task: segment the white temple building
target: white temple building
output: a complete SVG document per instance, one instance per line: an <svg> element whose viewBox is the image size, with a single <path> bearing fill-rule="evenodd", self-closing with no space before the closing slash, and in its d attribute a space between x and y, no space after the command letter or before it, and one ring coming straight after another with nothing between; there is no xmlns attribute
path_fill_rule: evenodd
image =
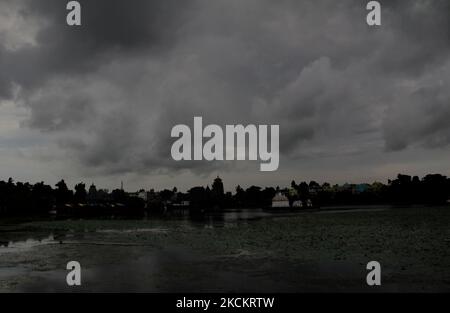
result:
<svg viewBox="0 0 450 313"><path fill-rule="evenodd" d="M272 202L272 208L288 208L289 206L289 202L288 198L284 195L281 193L279 192L273 197Z"/></svg>

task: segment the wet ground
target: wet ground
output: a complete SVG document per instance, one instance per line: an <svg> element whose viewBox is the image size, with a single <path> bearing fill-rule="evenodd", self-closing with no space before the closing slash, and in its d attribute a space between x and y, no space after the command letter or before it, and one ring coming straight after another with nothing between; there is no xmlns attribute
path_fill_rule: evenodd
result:
<svg viewBox="0 0 450 313"><path fill-rule="evenodd" d="M167 219L153 218L145 220L83 220L24 222L0 221L0 292L102 291L107 292L309 292L415 292L450 291L450 208L388 208L384 207L356 208L349 210L340 208L312 213L269 213L261 210L232 212L217 214L194 220L186 216ZM82 269L82 286L69 288L66 283L66 263L73 260L80 262ZM366 283L366 264L373 260L380 262L382 267L382 286L369 288Z"/></svg>

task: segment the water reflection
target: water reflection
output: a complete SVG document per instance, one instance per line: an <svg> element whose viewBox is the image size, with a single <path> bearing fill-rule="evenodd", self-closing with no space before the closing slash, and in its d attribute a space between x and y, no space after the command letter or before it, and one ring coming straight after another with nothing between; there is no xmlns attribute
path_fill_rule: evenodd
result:
<svg viewBox="0 0 450 313"><path fill-rule="evenodd" d="M171 212L166 215L166 218L174 219L194 227L225 227L234 226L238 223L246 223L265 218L272 218L296 215L304 213L300 211L286 212L269 212L262 209L230 209L222 211L193 214L186 211Z"/></svg>
<svg viewBox="0 0 450 313"><path fill-rule="evenodd" d="M3 252L7 251L8 252L14 252L31 248L44 245L54 244L58 243L55 239L52 233L49 236L41 239L37 239L29 238L23 241L9 241L6 245L4 242L0 247L0 251Z"/></svg>

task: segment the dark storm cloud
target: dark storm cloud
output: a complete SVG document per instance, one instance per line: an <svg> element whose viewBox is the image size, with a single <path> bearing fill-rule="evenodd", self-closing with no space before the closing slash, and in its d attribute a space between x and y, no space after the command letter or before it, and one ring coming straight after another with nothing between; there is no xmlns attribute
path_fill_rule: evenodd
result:
<svg viewBox="0 0 450 313"><path fill-rule="evenodd" d="M437 86L423 87L413 92L408 98L408 104L395 106L390 108L389 115L385 121L385 132L387 147L388 149L399 150L406 148L410 144L418 143L430 148L442 147L450 144L450 95L442 86ZM450 83L447 78L445 82L446 86Z"/></svg>
<svg viewBox="0 0 450 313"><path fill-rule="evenodd" d="M72 28L65 25L66 9L60 0L22 1L21 15L37 17L40 27L35 37L35 44L13 49L0 45L0 97L12 97L13 85L22 87L17 97L32 113L23 125L52 135L61 149L69 153L88 170L104 173L172 171L188 167L198 173L213 171L231 163L172 162L170 156L170 130L177 123L192 125L193 116L203 116L204 124L279 124L281 151L285 166L304 156L356 155L373 150L399 150L415 144L430 148L449 145L448 110L450 66L449 51L448 5L446 0L382 1L382 28L369 28L365 22L365 1L267 1L263 0L169 1L82 1L82 28Z"/></svg>
<svg viewBox="0 0 450 313"><path fill-rule="evenodd" d="M65 22L67 13L64 1L56 0L43 0L33 1L24 1L20 13L25 20L28 16L40 17L45 21L45 25L38 32L36 38L38 46L29 47L16 51L1 51L2 59L2 76L0 81L6 80L6 74L10 80L26 88L31 88L41 85L50 77L58 75L66 76L87 74L95 71L104 64L124 54L157 52L163 45L170 44L171 33L175 32L182 19L177 12L186 7L186 2L178 1L159 1L137 0L130 2L118 0L111 0L79 1L82 6L82 15L83 27L79 29L67 26Z"/></svg>

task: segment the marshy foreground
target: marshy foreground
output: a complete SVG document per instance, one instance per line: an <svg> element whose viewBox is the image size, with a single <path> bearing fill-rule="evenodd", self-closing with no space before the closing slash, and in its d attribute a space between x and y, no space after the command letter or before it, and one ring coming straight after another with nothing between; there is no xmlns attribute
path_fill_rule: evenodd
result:
<svg viewBox="0 0 450 313"><path fill-rule="evenodd" d="M352 292L421 292L450 291L450 207L426 207L404 208L375 207L371 209L324 211L309 213L269 213L259 210L230 212L195 220L185 217L166 219L158 218L143 220L83 220L18 222L9 220L0 221L0 292L102 291L107 292L125 291L134 292ZM69 288L66 283L66 263L73 260L79 261L82 269L82 286ZM370 287L366 285L366 263L377 260L382 266L382 286Z"/></svg>

